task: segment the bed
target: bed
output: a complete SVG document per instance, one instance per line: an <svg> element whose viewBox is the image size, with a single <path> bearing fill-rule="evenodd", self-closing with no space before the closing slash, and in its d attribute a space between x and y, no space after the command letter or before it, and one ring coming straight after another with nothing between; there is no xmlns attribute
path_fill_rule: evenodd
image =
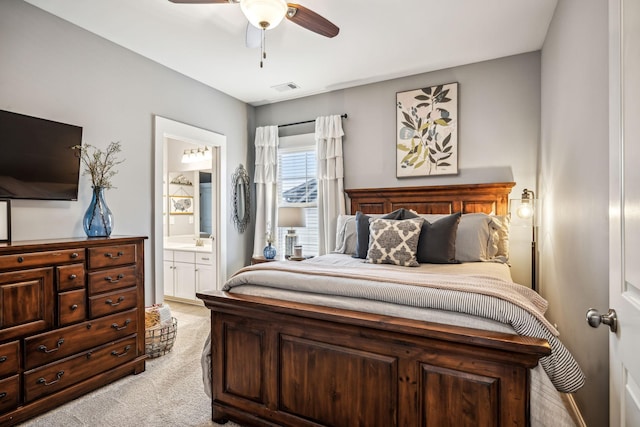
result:
<svg viewBox="0 0 640 427"><path fill-rule="evenodd" d="M212 419L219 424L231 419L242 425L307 426L483 426L574 425L559 392L574 392L585 382L580 369L543 316L545 302L532 291L510 281L509 266L496 255L482 262L424 264L411 268L393 265L367 263L349 254L335 253L300 262L288 261L261 264L240 270L225 286L224 290L197 293L211 312L211 334L203 356L203 370L211 383ZM433 222L461 211L463 219L483 216L506 217L509 193L514 183L485 184L346 190L351 200L351 211L374 216L405 210L416 212L423 218L408 222ZM484 312L495 305L499 307L487 319ZM509 326L499 316L516 316ZM531 304L533 315L520 313ZM441 300L455 301L455 309L445 304ZM513 295L507 300L497 293ZM457 313L464 304L466 312ZM477 294L468 288L481 289Z"/></svg>

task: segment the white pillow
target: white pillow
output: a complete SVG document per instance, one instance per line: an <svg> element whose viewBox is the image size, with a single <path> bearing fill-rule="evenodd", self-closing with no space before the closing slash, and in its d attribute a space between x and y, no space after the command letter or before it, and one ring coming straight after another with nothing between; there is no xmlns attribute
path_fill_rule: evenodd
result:
<svg viewBox="0 0 640 427"><path fill-rule="evenodd" d="M336 246L333 253L353 254L355 253L357 240L356 229L355 215L344 215L342 214L338 216L336 230Z"/></svg>
<svg viewBox="0 0 640 427"><path fill-rule="evenodd" d="M495 259L505 263L509 261L509 252L510 248L509 244L510 218L507 214L503 216L491 216L491 220L490 227L492 231L490 241L490 249L492 252L491 258L495 258Z"/></svg>

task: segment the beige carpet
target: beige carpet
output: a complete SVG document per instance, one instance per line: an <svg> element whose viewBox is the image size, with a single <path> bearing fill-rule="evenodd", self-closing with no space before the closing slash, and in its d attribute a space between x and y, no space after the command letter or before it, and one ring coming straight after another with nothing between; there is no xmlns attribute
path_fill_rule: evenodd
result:
<svg viewBox="0 0 640 427"><path fill-rule="evenodd" d="M42 427L153 426L191 426L202 427L219 425L211 421L211 409L210 400L204 392L200 362L201 351L209 329L209 310L203 307L170 302L172 315L178 319L177 337L172 351L160 357L148 360L146 366L146 370L143 374L129 376L49 412L22 424L23 427ZM224 427L239 427L235 423L228 422Z"/></svg>

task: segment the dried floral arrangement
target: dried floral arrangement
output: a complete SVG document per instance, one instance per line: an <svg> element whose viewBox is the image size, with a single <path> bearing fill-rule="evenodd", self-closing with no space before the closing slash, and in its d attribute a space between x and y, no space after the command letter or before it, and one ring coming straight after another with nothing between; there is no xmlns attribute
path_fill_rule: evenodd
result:
<svg viewBox="0 0 640 427"><path fill-rule="evenodd" d="M85 167L83 175L90 175L93 188L101 187L106 189L114 188L110 179L117 174L116 166L124 162L124 160L118 160L117 155L121 150L121 143L112 141L104 151L90 144L72 146L71 148L77 151L80 158Z"/></svg>

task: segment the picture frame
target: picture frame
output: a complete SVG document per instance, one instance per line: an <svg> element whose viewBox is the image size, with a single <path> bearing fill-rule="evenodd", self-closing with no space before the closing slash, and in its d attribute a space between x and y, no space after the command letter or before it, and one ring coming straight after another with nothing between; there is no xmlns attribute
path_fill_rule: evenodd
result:
<svg viewBox="0 0 640 427"><path fill-rule="evenodd" d="M458 174L458 83L455 82L396 93L396 174L396 178Z"/></svg>
<svg viewBox="0 0 640 427"><path fill-rule="evenodd" d="M0 243L7 243L11 242L11 201L7 199L0 199Z"/></svg>
<svg viewBox="0 0 640 427"><path fill-rule="evenodd" d="M169 197L169 211L170 215L194 215L194 205L192 196L180 196L174 195Z"/></svg>

